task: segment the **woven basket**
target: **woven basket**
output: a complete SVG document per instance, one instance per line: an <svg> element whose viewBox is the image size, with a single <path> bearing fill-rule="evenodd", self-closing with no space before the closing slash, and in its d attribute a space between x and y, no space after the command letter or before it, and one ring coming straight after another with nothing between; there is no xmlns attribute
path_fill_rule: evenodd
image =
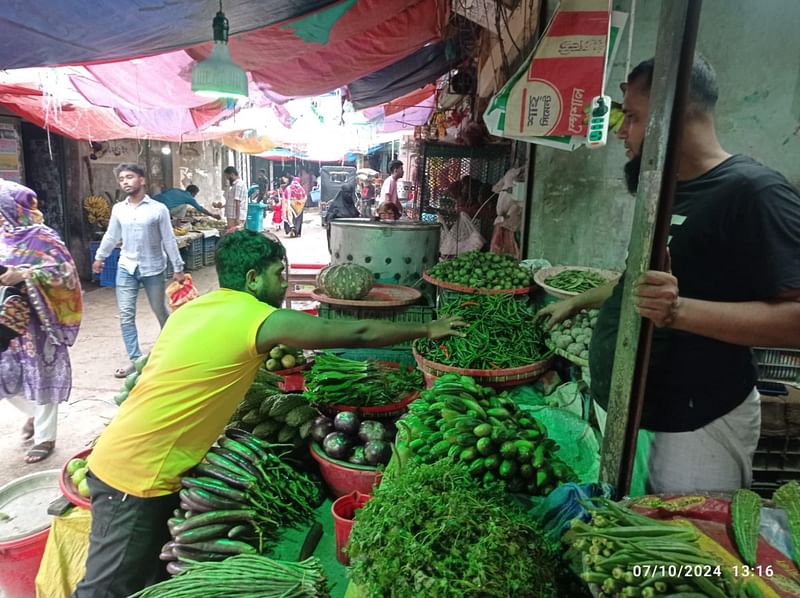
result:
<svg viewBox="0 0 800 598"><path fill-rule="evenodd" d="M545 341L546 346L553 351L553 353L565 359L570 362L582 367L589 367L589 361L585 359L579 357L555 346L548 337Z"/></svg>
<svg viewBox="0 0 800 598"><path fill-rule="evenodd" d="M507 294L521 295L530 293L531 289L537 286L528 287L524 287L505 289L499 289L477 288L468 287L453 283L446 282L432 277L426 272L422 276L424 280L438 287L466 294L486 294L490 295Z"/></svg>
<svg viewBox="0 0 800 598"><path fill-rule="evenodd" d="M534 381L547 372L552 361L552 355L538 362L515 368L495 369L487 370L459 368L431 361L423 357L413 348L413 355L419 367L422 371L429 387L436 378L448 373L470 376L480 385L498 388L515 386Z"/></svg>

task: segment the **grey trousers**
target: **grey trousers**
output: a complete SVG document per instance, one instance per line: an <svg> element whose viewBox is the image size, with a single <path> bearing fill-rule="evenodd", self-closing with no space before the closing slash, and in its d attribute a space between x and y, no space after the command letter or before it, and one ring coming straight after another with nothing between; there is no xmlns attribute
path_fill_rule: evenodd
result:
<svg viewBox="0 0 800 598"><path fill-rule="evenodd" d="M167 578L165 563L159 560L160 549L169 539L167 521L179 504L178 494L149 498L140 498L125 494L104 483L90 473L87 477L91 495L92 522L85 577L77 586L71 598L125 598L142 589Z"/></svg>

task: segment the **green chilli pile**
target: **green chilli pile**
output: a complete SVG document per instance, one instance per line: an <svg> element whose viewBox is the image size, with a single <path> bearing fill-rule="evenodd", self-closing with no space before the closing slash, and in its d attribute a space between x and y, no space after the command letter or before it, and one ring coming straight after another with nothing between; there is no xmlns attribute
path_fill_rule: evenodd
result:
<svg viewBox="0 0 800 598"><path fill-rule="evenodd" d="M206 598L213 595L229 598L327 598L330 594L321 564L317 558L310 558L298 563L273 560L263 556L238 555L221 562L200 562L187 566L184 574L151 586L135 594L130 598Z"/></svg>
<svg viewBox="0 0 800 598"><path fill-rule="evenodd" d="M549 356L551 352L546 345L547 333L528 308L527 301L508 294L494 295L474 295L445 304L439 311L439 317L462 316L468 325L461 329L465 337L456 336L441 340L419 339L415 342L415 348L420 355L433 362L465 369L478 369L485 370L515 368L538 362Z"/></svg>
<svg viewBox="0 0 800 598"><path fill-rule="evenodd" d="M502 480L510 492L547 496L561 482L577 481L577 477L569 466L553 454L559 448L554 441L546 437L546 429L532 416L518 410L514 402L504 393L497 395L493 389L481 387L468 377L449 374L438 379L431 388L423 392L420 398L409 405L409 413L398 421L398 451L409 450L415 463L431 463L444 459L464 465L472 477L486 485Z"/></svg>
<svg viewBox="0 0 800 598"><path fill-rule="evenodd" d="M608 282L606 278L599 274L591 271L566 269L562 271L558 274L547 278L544 281L546 285L561 291L576 293L582 293L592 289Z"/></svg>
<svg viewBox="0 0 800 598"><path fill-rule="evenodd" d="M518 260L511 256L478 251L471 251L459 255L451 260L439 262L428 271L429 275L435 279L471 288L492 289L498 290L528 287L531 282L531 270L519 265Z"/></svg>
<svg viewBox="0 0 800 598"><path fill-rule="evenodd" d="M168 562L167 570L174 575L184 572L193 561L219 561L238 554L257 554L263 551L267 542L275 540L281 528L308 522L322 499L321 490L315 482L286 464L276 452L282 448L262 441L242 430L228 429L207 454L204 461L189 472L182 480L182 489L179 494L180 506L169 520L168 525L172 539L163 546L160 559Z"/></svg>

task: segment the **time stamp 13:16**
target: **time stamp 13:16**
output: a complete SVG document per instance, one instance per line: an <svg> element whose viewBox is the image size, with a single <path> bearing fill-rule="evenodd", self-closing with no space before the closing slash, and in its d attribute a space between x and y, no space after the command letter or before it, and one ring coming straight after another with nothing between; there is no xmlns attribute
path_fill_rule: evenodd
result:
<svg viewBox="0 0 800 598"><path fill-rule="evenodd" d="M718 577L722 576L722 567L718 565L699 565L677 564L672 565L664 564L657 565L653 564L633 565L631 573L636 577ZM743 564L730 566L730 570L734 577L772 577L774 573L772 565L764 565L748 566Z"/></svg>

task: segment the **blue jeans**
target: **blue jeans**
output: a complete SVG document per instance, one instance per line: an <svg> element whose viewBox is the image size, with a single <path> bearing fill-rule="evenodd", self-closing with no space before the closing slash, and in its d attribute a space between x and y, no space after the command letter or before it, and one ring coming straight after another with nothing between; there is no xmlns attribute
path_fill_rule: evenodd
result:
<svg viewBox="0 0 800 598"><path fill-rule="evenodd" d="M120 313L120 325L124 344L130 359L134 360L141 356L135 320L138 294L140 286L144 288L151 308L158 320L161 327L163 327L169 315L165 297L165 290L166 286L164 272L151 276L141 276L138 266L133 274L128 273L124 268L118 267L116 277L116 291L117 301Z"/></svg>

